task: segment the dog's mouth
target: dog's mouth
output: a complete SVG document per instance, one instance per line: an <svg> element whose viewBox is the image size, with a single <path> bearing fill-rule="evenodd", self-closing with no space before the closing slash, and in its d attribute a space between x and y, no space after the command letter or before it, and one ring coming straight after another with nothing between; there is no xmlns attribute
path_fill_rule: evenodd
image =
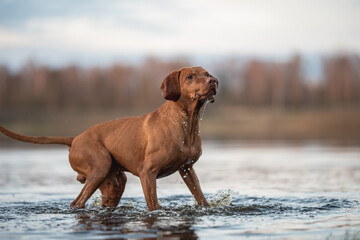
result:
<svg viewBox="0 0 360 240"><path fill-rule="evenodd" d="M210 89L209 90L210 94L211 92L213 96L216 95L217 91L217 89L215 85L211 85Z"/></svg>
<svg viewBox="0 0 360 240"><path fill-rule="evenodd" d="M210 86L209 90L204 93L205 94L199 93L194 94L201 100L209 100L211 104L212 103L216 101L215 100L214 96L216 95L217 91L215 86Z"/></svg>
<svg viewBox="0 0 360 240"><path fill-rule="evenodd" d="M215 87L211 87L208 94L208 98L207 99L211 102L209 103L213 103L215 102L215 98L214 97L216 94L216 89Z"/></svg>

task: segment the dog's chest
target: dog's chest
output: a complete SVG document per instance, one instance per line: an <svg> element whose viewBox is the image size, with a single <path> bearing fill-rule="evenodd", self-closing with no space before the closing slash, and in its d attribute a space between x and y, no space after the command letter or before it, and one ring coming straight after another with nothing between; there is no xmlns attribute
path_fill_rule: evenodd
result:
<svg viewBox="0 0 360 240"><path fill-rule="evenodd" d="M201 154L201 145L199 145L195 144L197 145L192 145L190 146L186 145L182 145L180 148L180 161L181 165L185 165L185 166L194 164L199 158Z"/></svg>
<svg viewBox="0 0 360 240"><path fill-rule="evenodd" d="M201 145L199 146L182 146L176 151L171 154L172 158L171 156L167 161L163 162L163 164L157 178L161 178L169 175L177 171L181 168L187 168L192 166L199 158L201 154Z"/></svg>

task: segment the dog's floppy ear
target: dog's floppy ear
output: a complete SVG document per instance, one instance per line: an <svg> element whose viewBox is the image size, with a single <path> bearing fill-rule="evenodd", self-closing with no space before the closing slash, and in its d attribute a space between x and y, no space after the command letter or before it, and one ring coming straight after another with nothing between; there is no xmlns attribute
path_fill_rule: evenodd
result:
<svg viewBox="0 0 360 240"><path fill-rule="evenodd" d="M175 102L179 99L180 95L180 80L179 82L180 71L174 71L167 75L167 76L163 81L160 88L161 88L162 92L163 95L165 99L175 101Z"/></svg>

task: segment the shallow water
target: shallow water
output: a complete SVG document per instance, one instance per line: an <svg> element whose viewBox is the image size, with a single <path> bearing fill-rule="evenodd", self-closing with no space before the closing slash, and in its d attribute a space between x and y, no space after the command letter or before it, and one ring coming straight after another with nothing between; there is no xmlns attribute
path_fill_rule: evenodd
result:
<svg viewBox="0 0 360 240"><path fill-rule="evenodd" d="M76 175L69 166L67 158L67 148L38 148L34 149L0 148L0 239L150 239L154 238L173 239L236 239L240 238L261 239L360 239L360 148L355 147L349 148L329 147L315 144L296 146L285 145L261 146L246 145L237 143L223 143L209 142L203 145L203 155L195 166L204 192L212 207L206 208L197 206L178 173L158 181L158 194L162 209L148 213L138 178L128 175L128 181L124 195L118 207L114 208L100 208L100 192L96 192L88 202L85 209L75 210L70 209L69 205L83 186L75 180Z"/></svg>

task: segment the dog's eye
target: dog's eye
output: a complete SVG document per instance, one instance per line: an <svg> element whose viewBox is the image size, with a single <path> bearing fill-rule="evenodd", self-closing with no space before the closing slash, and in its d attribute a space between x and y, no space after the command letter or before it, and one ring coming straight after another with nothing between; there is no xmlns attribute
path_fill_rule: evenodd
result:
<svg viewBox="0 0 360 240"><path fill-rule="evenodd" d="M210 77L210 75L207 71L205 74L206 77Z"/></svg>
<svg viewBox="0 0 360 240"><path fill-rule="evenodd" d="M188 74L186 78L190 80L193 78L192 74L189 74L189 76Z"/></svg>

